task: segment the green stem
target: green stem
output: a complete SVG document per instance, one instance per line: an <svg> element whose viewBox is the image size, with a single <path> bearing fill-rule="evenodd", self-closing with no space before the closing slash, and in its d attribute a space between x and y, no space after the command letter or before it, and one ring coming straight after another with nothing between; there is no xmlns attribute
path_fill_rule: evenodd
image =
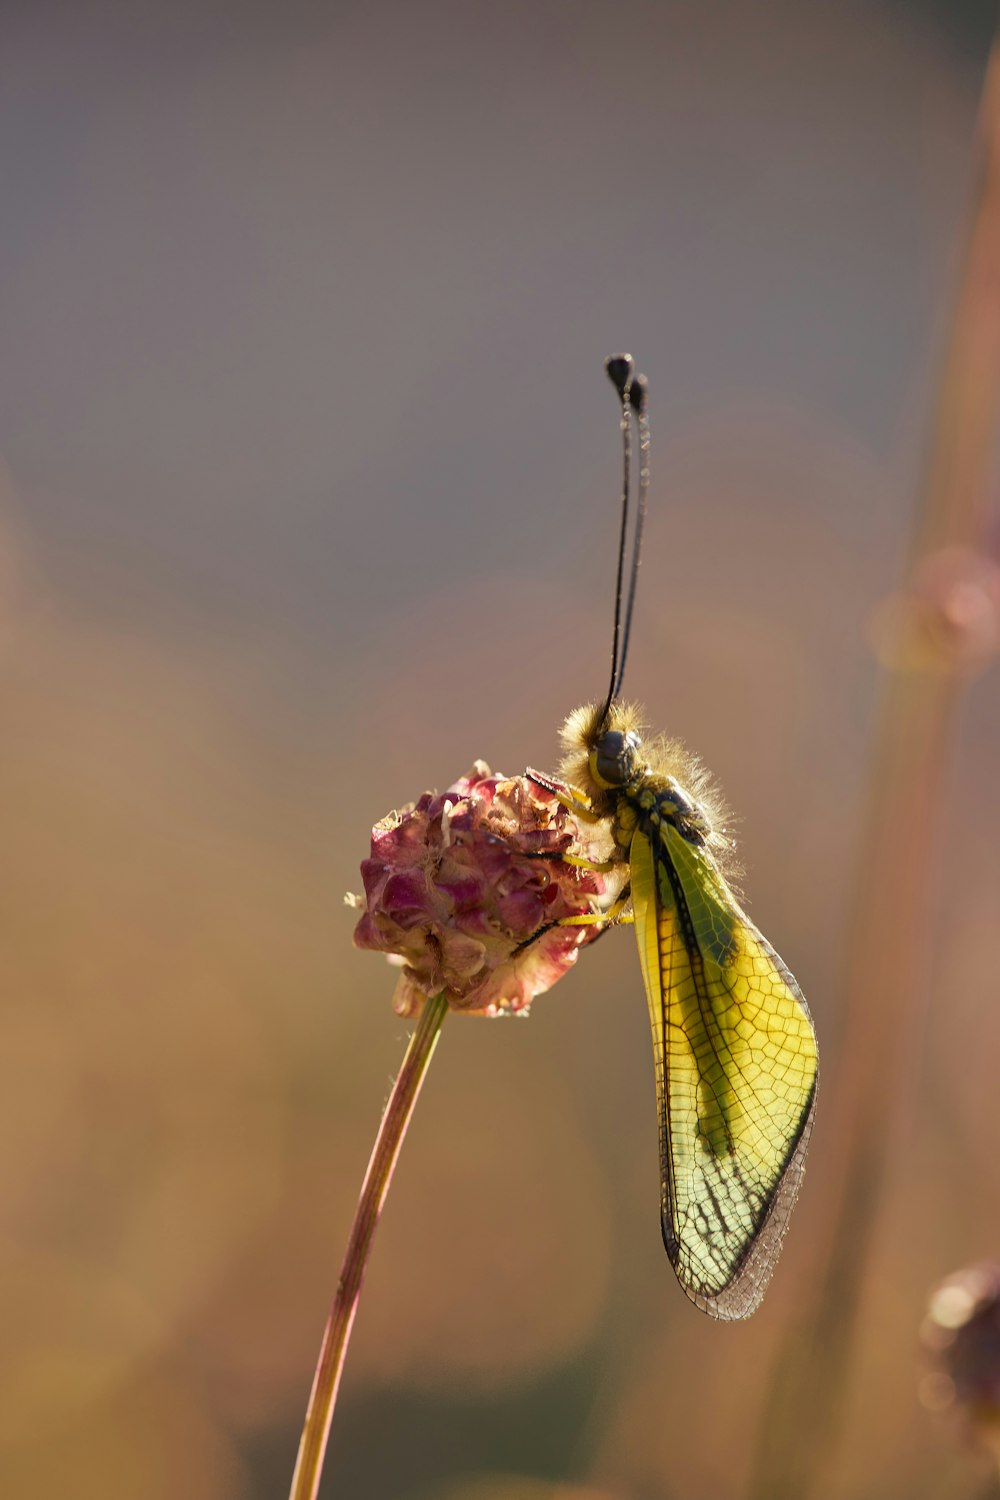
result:
<svg viewBox="0 0 1000 1500"><path fill-rule="evenodd" d="M290 1492L290 1500L315 1500L321 1477L327 1442L342 1371L374 1235L410 1118L436 1045L448 1004L443 994L426 1002L394 1085L381 1122L361 1192L336 1291L322 1341Z"/></svg>

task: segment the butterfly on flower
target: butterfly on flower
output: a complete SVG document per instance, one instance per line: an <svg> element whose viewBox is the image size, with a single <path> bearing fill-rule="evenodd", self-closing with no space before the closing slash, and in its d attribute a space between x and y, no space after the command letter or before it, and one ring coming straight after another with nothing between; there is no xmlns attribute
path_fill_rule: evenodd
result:
<svg viewBox="0 0 1000 1500"><path fill-rule="evenodd" d="M651 1022L659 1125L662 1233L666 1249L686 1296L712 1317L729 1320L746 1318L756 1310L769 1283L803 1176L805 1154L813 1122L818 1074L817 1043L806 1001L789 970L743 909L733 887L733 843L726 831L724 807L702 765L677 740L643 740L640 710L619 698L635 593L649 473L645 383L629 355L609 359L607 368L622 401L624 478L611 682L605 701L575 710L563 726L564 759L559 780L530 771L528 775L557 796L581 823L604 824L612 839L609 867L628 865L616 919L634 924ZM622 609L633 422L639 435L640 483L627 601ZM608 919L584 915L562 920L586 924Z"/></svg>

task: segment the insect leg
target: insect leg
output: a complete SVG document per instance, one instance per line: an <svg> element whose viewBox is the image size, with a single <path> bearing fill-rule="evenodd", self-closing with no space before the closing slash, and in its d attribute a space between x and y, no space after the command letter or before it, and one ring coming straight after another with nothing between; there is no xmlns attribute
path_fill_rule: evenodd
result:
<svg viewBox="0 0 1000 1500"><path fill-rule="evenodd" d="M549 932L562 926L601 926L605 931L609 926L628 925L634 923L634 914L626 909L630 899L630 892L627 886L622 894L606 913L583 914L555 920L542 926L532 937L527 939L514 949L514 956L518 955Z"/></svg>
<svg viewBox="0 0 1000 1500"><path fill-rule="evenodd" d="M520 857L556 861L584 870L607 873L619 867L620 861L613 859L602 861L594 861L581 857L550 850L540 851L525 850L519 852Z"/></svg>
<svg viewBox="0 0 1000 1500"><path fill-rule="evenodd" d="M588 799L574 788L567 788L540 773L530 769L525 772L526 778L550 793L564 808L582 821L595 824L603 821L602 815L595 813Z"/></svg>
<svg viewBox="0 0 1000 1500"><path fill-rule="evenodd" d="M630 911L625 911L624 906L628 903L619 901L604 914L584 914L558 919L540 931L544 932L553 927L568 926L609 925L628 925L634 923L634 914Z"/></svg>

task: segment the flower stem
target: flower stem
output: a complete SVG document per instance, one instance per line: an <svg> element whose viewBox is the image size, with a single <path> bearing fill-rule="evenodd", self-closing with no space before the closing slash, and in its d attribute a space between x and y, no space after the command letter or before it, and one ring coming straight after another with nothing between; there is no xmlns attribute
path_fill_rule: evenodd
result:
<svg viewBox="0 0 1000 1500"><path fill-rule="evenodd" d="M300 1443L289 1500L315 1500L320 1482L328 1436L347 1349L374 1236L402 1143L448 1008L443 993L425 1003L383 1115L359 1199L335 1295L325 1329Z"/></svg>

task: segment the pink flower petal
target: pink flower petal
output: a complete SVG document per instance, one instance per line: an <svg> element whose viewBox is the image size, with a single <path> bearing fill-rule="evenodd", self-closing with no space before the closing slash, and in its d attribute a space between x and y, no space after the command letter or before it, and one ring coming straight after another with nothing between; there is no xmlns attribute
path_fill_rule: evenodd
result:
<svg viewBox="0 0 1000 1500"><path fill-rule="evenodd" d="M571 852L580 857L605 857L606 834L580 825L555 796L526 777L494 777L482 761L442 794L425 793L414 805L390 815L373 829L371 858L362 863L365 905L354 934L358 947L379 949L405 962L393 1003L400 1014L416 1014L427 996L444 991L452 1008L480 1014L526 1011L534 996L550 988L576 962L577 952L599 932L599 925L548 927L566 916L599 915L617 892L602 873L533 857L537 851Z"/></svg>

